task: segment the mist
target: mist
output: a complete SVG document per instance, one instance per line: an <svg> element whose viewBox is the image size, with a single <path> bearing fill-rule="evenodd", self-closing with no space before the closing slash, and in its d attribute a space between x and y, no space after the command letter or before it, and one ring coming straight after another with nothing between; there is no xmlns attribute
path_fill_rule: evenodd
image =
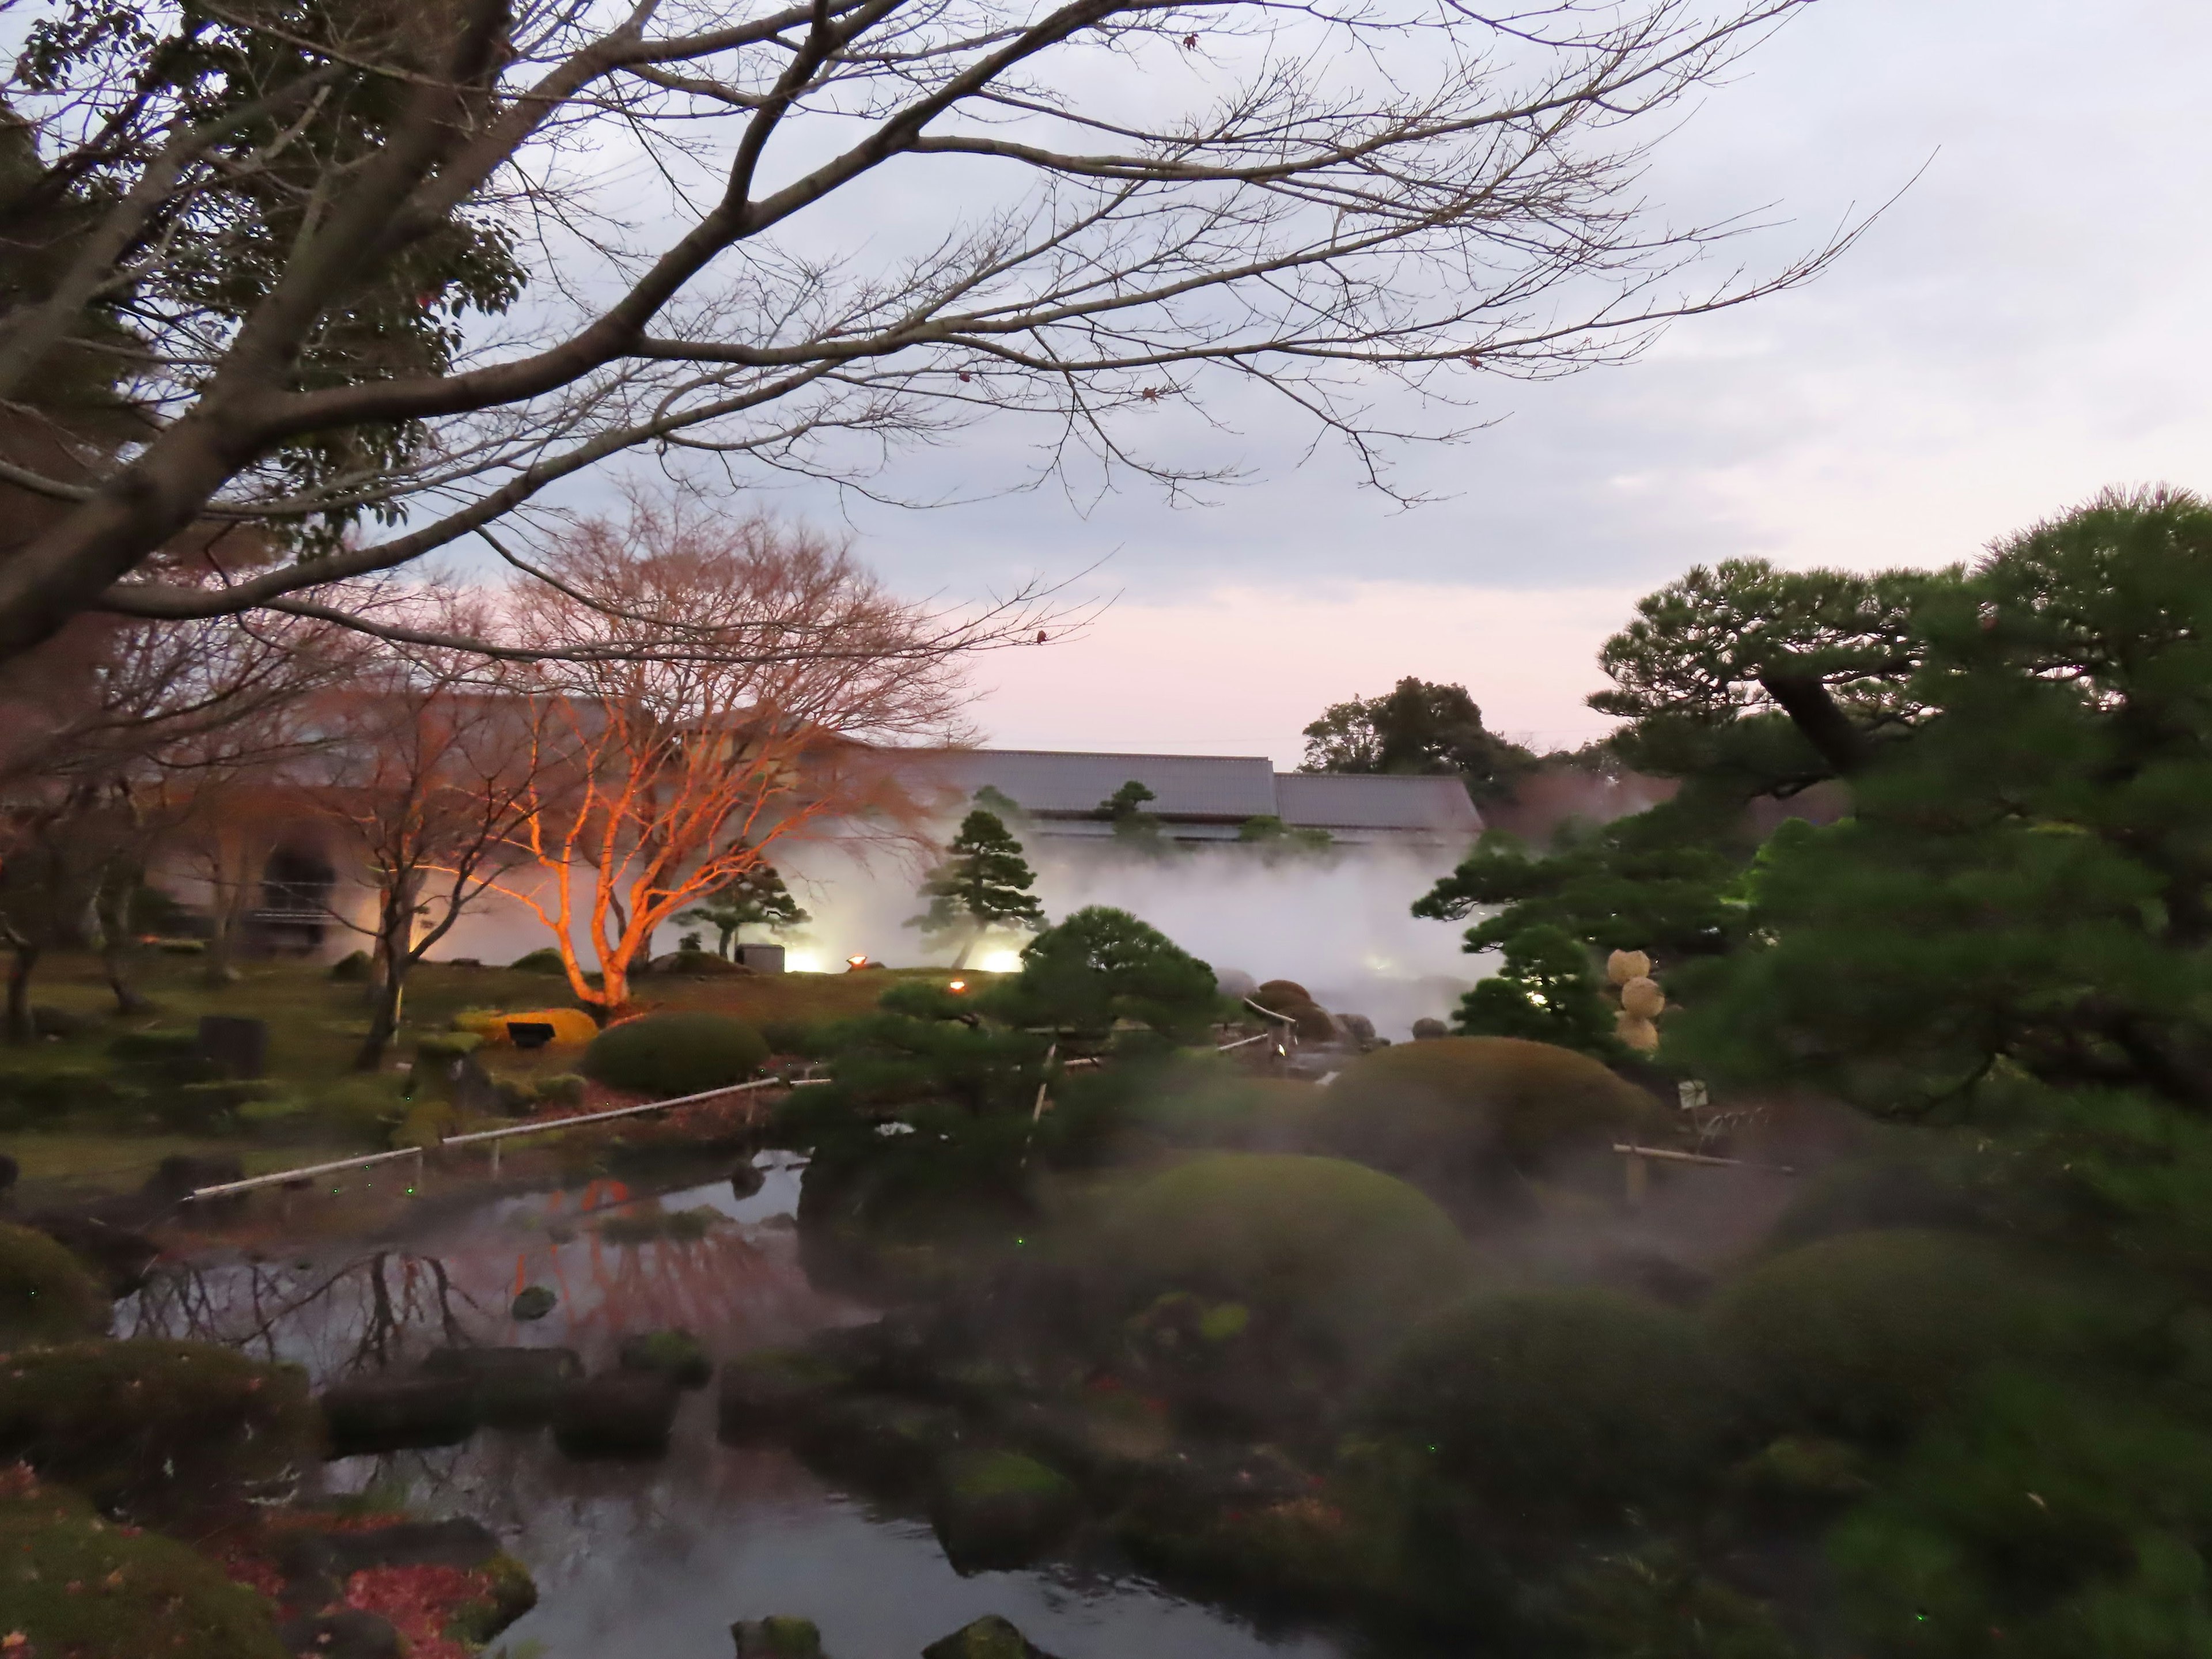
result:
<svg viewBox="0 0 2212 1659"><path fill-rule="evenodd" d="M1409 908L1453 863L1437 852L1350 848L1324 855L1266 860L1250 848L1225 844L1143 857L1096 844L1031 839L1024 853L1038 876L1035 891L1051 921L1089 904L1127 909L1224 974L1238 970L1257 980L1295 979L1332 1012L1364 1013L1384 1036L1404 1039L1416 1018L1449 1017L1464 990L1490 970L1491 959L1462 953L1462 926L1413 919ZM813 920L787 939L790 967L805 971L832 969L855 954L896 965L951 963L958 940L927 941L905 922L923 907L915 895L922 868L915 860L880 851L872 856L833 842L780 847L778 863ZM988 971L1013 969L1020 937L990 937L969 955L969 965Z"/></svg>

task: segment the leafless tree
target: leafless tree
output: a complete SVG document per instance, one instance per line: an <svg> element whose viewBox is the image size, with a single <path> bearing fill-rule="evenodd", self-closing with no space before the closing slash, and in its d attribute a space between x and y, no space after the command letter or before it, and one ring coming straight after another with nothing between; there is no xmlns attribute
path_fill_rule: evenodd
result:
<svg viewBox="0 0 2212 1659"><path fill-rule="evenodd" d="M363 878L376 902L367 926L373 957L371 1025L356 1060L356 1069L375 1070L397 1031L409 974L520 855L515 846L543 751L533 738L528 702L473 654L399 647L380 653L362 676L330 698L330 781L313 797L362 858ZM456 613L449 604L438 621L441 629L489 638L498 631L480 617Z"/></svg>
<svg viewBox="0 0 2212 1659"><path fill-rule="evenodd" d="M140 1002L130 982L131 905L155 846L185 825L208 817L223 789L261 775L301 746L301 702L359 654L360 643L323 623L278 617L219 617L170 623L82 617L48 643L0 669L0 935L13 953L7 1007L9 1040L28 1039L31 975L47 950L97 937L119 1010L134 1012ZM229 818L242 825L268 820L234 811Z"/></svg>
<svg viewBox="0 0 2212 1659"><path fill-rule="evenodd" d="M1505 15L1411 0L22 0L31 44L6 86L0 193L0 401L53 440L0 450L0 481L47 506L0 557L0 659L36 644L88 609L175 619L262 607L353 618L331 582L397 568L556 502L563 479L642 446L672 466L809 474L866 489L883 454L994 413L1033 417L1049 470L1079 459L1180 488L1216 474L1177 460L1159 415L1238 384L1266 388L1354 447L1379 481L1386 439L1468 430L1463 400L1477 374L1547 376L1632 354L1666 320L1744 301L1810 277L1853 232L1760 276L1706 268L1707 252L1744 222L1669 226L1638 197L1641 163L1671 114L1808 0L1540 0ZM67 378L111 382L131 418L71 422L42 406L39 387ZM179 584L148 562L188 530L204 536L221 582ZM1419 434L1389 432L1379 393L1395 380L1429 398ZM229 526L310 556L226 562ZM901 248L914 201L928 203L929 234Z"/></svg>

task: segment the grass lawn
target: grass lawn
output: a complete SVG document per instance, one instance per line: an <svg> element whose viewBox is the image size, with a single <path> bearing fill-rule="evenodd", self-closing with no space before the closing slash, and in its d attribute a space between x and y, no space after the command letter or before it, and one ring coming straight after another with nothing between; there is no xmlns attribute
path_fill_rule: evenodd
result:
<svg viewBox="0 0 2212 1659"><path fill-rule="evenodd" d="M218 1139L162 1133L145 1121L118 1121L115 1110L78 1111L23 1133L0 1133L0 1145L22 1164L26 1201L54 1199L72 1190L118 1191L135 1188L162 1158L179 1152L234 1154L255 1174L366 1150L361 1132L313 1109L317 1097L347 1078L367 1025L366 988L331 979L327 966L289 960L246 963L236 982L210 986L197 957L149 954L141 966L138 988L157 1006L153 1014L118 1018L94 956L52 956L40 964L32 1000L85 1018L82 1034L0 1049L0 1073L113 1069L107 1045L124 1031L191 1029L203 1013L255 1017L269 1023L269 1076L279 1094L305 1101L308 1109L276 1126ZM946 982L950 970L921 969L833 973L641 979L635 985L637 1008L702 1008L726 1012L757 1025L781 1021L808 1024L866 1014L890 983L906 977ZM390 1067L408 1058L421 1035L447 1029L464 1009L524 1010L574 1006L565 979L556 975L428 963L412 974L402 1030L386 1059ZM580 1050L572 1047L528 1054L488 1045L479 1056L494 1075L537 1077L576 1070Z"/></svg>

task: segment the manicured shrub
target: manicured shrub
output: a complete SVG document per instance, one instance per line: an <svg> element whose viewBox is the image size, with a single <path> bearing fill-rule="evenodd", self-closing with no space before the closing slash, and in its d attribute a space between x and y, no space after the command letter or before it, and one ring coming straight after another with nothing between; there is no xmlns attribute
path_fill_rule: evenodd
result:
<svg viewBox="0 0 2212 1659"><path fill-rule="evenodd" d="M2081 1338L2089 1310L2073 1286L1990 1239L1922 1229L1840 1235L1774 1257L1723 1289L1706 1313L1720 1355L1755 1410L1775 1428L1801 1428L1885 1440L1907 1433L1984 1371L2000 1362L2031 1363Z"/></svg>
<svg viewBox="0 0 2212 1659"><path fill-rule="evenodd" d="M1357 1060L1331 1085L1314 1132L1317 1147L1413 1181L1455 1210L1478 1210L1518 1192L1521 1176L1559 1176L1583 1170L1614 1180L1609 1146L1617 1140L1659 1137L1669 1129L1669 1117L1655 1099L1586 1055L1540 1042L1506 1037L1453 1037L1382 1048Z"/></svg>
<svg viewBox="0 0 2212 1659"><path fill-rule="evenodd" d="M402 1094L403 1079L392 1074L357 1074L338 1079L321 1088L313 1097L312 1111L347 1139L377 1147L387 1146L392 1131L399 1123L408 1106Z"/></svg>
<svg viewBox="0 0 2212 1659"><path fill-rule="evenodd" d="M684 1011L651 1014L623 1022L599 1033L585 1051L580 1066L585 1075L605 1086L663 1097L679 1097L738 1083L754 1076L768 1056L768 1046L751 1027L730 1016L708 1012Z"/></svg>
<svg viewBox="0 0 2212 1659"><path fill-rule="evenodd" d="M16 1471L0 1471L0 1618L11 1654L70 1656L83 1659L285 1659L288 1646L278 1638L273 1607L264 1596L228 1579L220 1565L171 1539L104 1522L82 1497Z"/></svg>
<svg viewBox="0 0 2212 1659"><path fill-rule="evenodd" d="M252 1484L273 1480L317 1453L319 1424L301 1370L253 1362L227 1348L176 1340L86 1341L15 1352L0 1372L0 1460L21 1459L48 1478L76 1487L102 1504L156 1514L222 1504Z"/></svg>
<svg viewBox="0 0 2212 1659"><path fill-rule="evenodd" d="M552 947L542 947L526 953L509 964L511 969L516 971L566 975L566 966L558 950Z"/></svg>
<svg viewBox="0 0 2212 1659"><path fill-rule="evenodd" d="M75 1111L118 1105L131 1098L131 1092L104 1071L85 1066L54 1066L34 1071L0 1073L0 1127L23 1128L52 1122Z"/></svg>
<svg viewBox="0 0 2212 1659"><path fill-rule="evenodd" d="M536 1086L537 1103L541 1106L571 1108L580 1106L584 1101L587 1081L582 1075L573 1073L560 1073L539 1079Z"/></svg>
<svg viewBox="0 0 2212 1659"><path fill-rule="evenodd" d="M189 1060L198 1054L198 1032L190 1030L157 1029L119 1033L106 1044L106 1054L118 1061L135 1064Z"/></svg>
<svg viewBox="0 0 2212 1659"><path fill-rule="evenodd" d="M104 1332L110 1316L110 1299L88 1269L68 1249L43 1233L0 1223L0 1343L64 1342Z"/></svg>
<svg viewBox="0 0 2212 1659"><path fill-rule="evenodd" d="M1616 1519L1624 1506L1663 1504L1692 1491L1730 1426L1720 1373L1697 1323L1684 1315L1616 1291L1583 1288L1486 1294L1433 1318L1414 1333L1372 1392L1369 1414L1376 1426L1431 1449L1439 1471L1474 1492L1501 1516L1560 1522Z"/></svg>
<svg viewBox="0 0 2212 1659"><path fill-rule="evenodd" d="M1292 1155L1212 1152L1146 1179L1115 1204L1103 1228L1109 1258L1142 1306L1166 1291L1188 1290L1209 1299L1244 1304L1273 1324L1296 1333L1327 1358L1346 1362L1382 1352L1422 1316L1465 1291L1473 1267L1470 1249L1449 1218L1417 1188L1342 1160Z"/></svg>
<svg viewBox="0 0 2212 1659"><path fill-rule="evenodd" d="M371 976L374 963L366 950L356 950L334 962L328 971L331 980L342 982L366 982Z"/></svg>

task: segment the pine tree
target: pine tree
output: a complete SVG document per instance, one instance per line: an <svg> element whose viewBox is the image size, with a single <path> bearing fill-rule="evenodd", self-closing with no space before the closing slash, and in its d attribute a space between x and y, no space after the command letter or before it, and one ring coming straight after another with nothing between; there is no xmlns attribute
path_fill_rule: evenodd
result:
<svg viewBox="0 0 2212 1659"><path fill-rule="evenodd" d="M1462 1035L1516 1037L1550 1043L1611 1060L1621 1052L1613 1033L1614 1016L1583 945L1555 925L1526 927L1504 942L1501 971L1478 982L1461 1000L1454 1028Z"/></svg>
<svg viewBox="0 0 2212 1659"><path fill-rule="evenodd" d="M1116 845L1149 852L1161 851L1164 846L1158 817L1144 810L1146 804L1157 799L1155 793L1139 781L1130 779L1096 808L1098 816L1110 823Z"/></svg>
<svg viewBox="0 0 2212 1659"><path fill-rule="evenodd" d="M908 921L927 936L954 933L965 934L954 966L963 966L978 938L993 928L1032 930L1043 925L1043 913L1030 891L1036 877L1022 856L1023 848L996 814L979 807L968 814L948 850L948 858L926 880L921 890L930 904L927 913Z"/></svg>
<svg viewBox="0 0 2212 1659"><path fill-rule="evenodd" d="M714 927L718 934L717 954L729 957L742 928L755 925L780 934L810 921L810 913L800 908L774 865L762 860L715 892L705 904L678 914L677 921Z"/></svg>

